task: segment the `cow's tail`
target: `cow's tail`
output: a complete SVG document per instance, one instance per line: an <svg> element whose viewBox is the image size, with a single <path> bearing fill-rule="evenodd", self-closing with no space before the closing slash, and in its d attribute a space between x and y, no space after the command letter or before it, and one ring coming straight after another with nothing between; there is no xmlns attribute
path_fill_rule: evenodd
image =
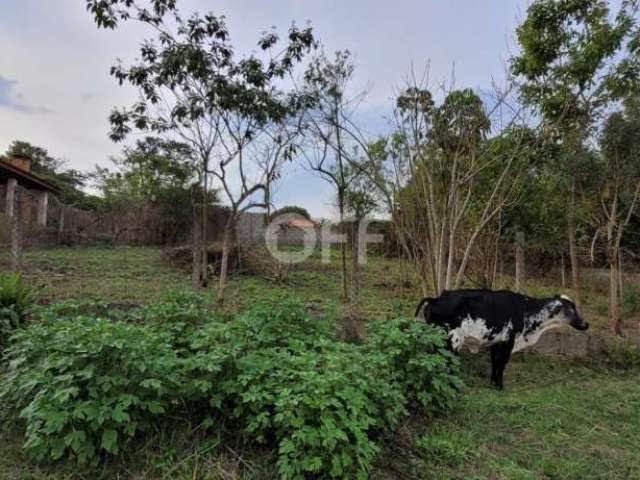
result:
<svg viewBox="0 0 640 480"><path fill-rule="evenodd" d="M418 317L423 310L423 307L427 304L437 299L434 298L426 297L421 300L421 301L417 307L415 312L414 317ZM424 314L424 320L428 323L429 319Z"/></svg>

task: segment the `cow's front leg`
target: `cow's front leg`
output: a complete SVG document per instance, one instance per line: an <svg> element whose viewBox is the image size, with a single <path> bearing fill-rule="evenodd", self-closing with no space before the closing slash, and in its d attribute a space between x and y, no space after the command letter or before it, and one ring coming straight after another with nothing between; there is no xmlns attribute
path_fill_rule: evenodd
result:
<svg viewBox="0 0 640 480"><path fill-rule="evenodd" d="M503 381L503 376L505 368L509 361L514 344L513 340L508 342L503 342L493 345L490 350L491 354L492 371L491 378L491 383L497 388L501 390L504 388Z"/></svg>

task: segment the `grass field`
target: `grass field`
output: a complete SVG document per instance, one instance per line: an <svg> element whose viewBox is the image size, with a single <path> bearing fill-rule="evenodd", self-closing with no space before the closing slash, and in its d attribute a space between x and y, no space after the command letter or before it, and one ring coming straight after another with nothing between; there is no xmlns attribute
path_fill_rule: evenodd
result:
<svg viewBox="0 0 640 480"><path fill-rule="evenodd" d="M40 297L46 301L73 299L92 299L115 303L151 303L163 298L168 292L190 288L190 276L188 271L169 266L162 260L162 249L126 247L107 248L64 248L27 251L24 257L24 275L38 289ZM258 276L236 275L229 279L227 308L234 310L244 306L256 298L277 295L293 295L320 309L336 303L340 296L340 278L337 259L328 264L321 263L319 255L315 254L309 260L292 268L287 281L277 283ZM374 315L411 314L422 295L419 281L408 264L371 255L362 270L362 285L359 308L365 317ZM607 278L600 275L592 275L586 279L582 296L582 307L584 315L596 329L606 328L607 302ZM536 279L527 281L525 291L533 296L549 296L560 292L570 294L570 289L561 289L553 279ZM640 280L637 280L626 289L637 297L640 290ZM509 288L513 286L512 277L506 276L500 280L500 287ZM0 271L8 266L7 254L0 251ZM214 297L215 278L211 281L210 298Z"/></svg>
<svg viewBox="0 0 640 480"><path fill-rule="evenodd" d="M409 418L400 429L381 441L384 446L372 474L372 478L467 479L640 479L640 362L635 358L571 360L519 353L506 370L506 392L497 392L488 387L488 359L483 356L463 357L465 389L457 407L437 418ZM251 449L223 437L205 437L178 424L172 432L159 431L146 442L131 449L121 464L106 463L99 471L86 472L64 464L36 464L24 455L15 425L3 425L0 440L0 479L106 478L165 478L169 479L274 478L273 451ZM190 287L189 273L164 265L160 250L148 248L89 248L85 249L56 249L26 253L26 278L38 288L40 297L48 302L70 299L92 299L121 304L155 302L169 292ZM231 277L226 308L236 310L263 296L297 296L311 309L319 312L334 307L339 296L339 276L336 263L324 266L316 259L293 270L287 282L277 283L245 274ZM366 316L389 316L400 313L411 314L421 291L409 268L387 259L375 258L366 266L359 310ZM606 325L601 304L607 300L600 284L592 283L585 295L585 315L598 329ZM531 282L528 289L535 295L555 294L553 282Z"/></svg>

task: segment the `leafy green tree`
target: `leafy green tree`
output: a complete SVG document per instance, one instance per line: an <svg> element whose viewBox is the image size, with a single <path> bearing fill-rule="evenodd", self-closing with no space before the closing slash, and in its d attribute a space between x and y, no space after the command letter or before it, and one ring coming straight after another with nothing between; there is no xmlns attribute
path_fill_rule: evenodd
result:
<svg viewBox="0 0 640 480"><path fill-rule="evenodd" d="M44 148L25 141L13 141L4 155L8 157L21 156L30 159L32 172L36 175L60 189L59 201L67 205L83 209L95 209L99 200L94 196L88 195L82 190L87 184L88 176L78 170L65 168L67 162L53 156Z"/></svg>
<svg viewBox="0 0 640 480"><path fill-rule="evenodd" d="M51 174L61 169L64 165L64 161L53 157L49 154L48 150L42 147L34 145L26 141L16 140L11 143L5 154L7 156L12 156L25 157L31 160L31 168L34 173L39 174Z"/></svg>
<svg viewBox="0 0 640 480"><path fill-rule="evenodd" d="M354 162L358 151L358 146L347 133L352 123L352 99L348 97L354 71L354 66L350 51L336 51L333 58L329 58L323 53L316 57L305 72L305 91L314 101L314 107L306 112L305 121L310 138L309 147L305 152L309 169L335 188L340 226L344 228L346 209L346 195L350 185L359 173L355 170L349 170L349 164ZM350 299L347 263L347 245L343 242L340 247L342 300Z"/></svg>
<svg viewBox="0 0 640 480"><path fill-rule="evenodd" d="M439 105L434 101L431 92L415 81L398 96L394 115L395 131L388 140L386 150L387 194L393 214L396 231L406 255L412 259L423 280L423 291L427 295L431 287L436 294L462 284L475 247L483 232L494 223L506 204L514 201L522 172L520 142L514 142L511 149L498 150L494 147L497 141L489 138L491 124L488 112L479 96L471 90L455 90L447 93Z"/></svg>
<svg viewBox="0 0 640 480"><path fill-rule="evenodd" d="M194 180L194 171L192 161L192 153L186 145L175 142L165 141L159 138L149 137L137 141L135 147L125 147L122 157L112 159L116 167L113 171L106 169L99 169L98 185L107 203L129 202L133 198L155 201L164 201L165 197L171 197L171 190L184 190L189 191L190 186Z"/></svg>
<svg viewBox="0 0 640 480"><path fill-rule="evenodd" d="M620 9L613 15L608 3L602 0L536 0L528 7L526 19L516 30L521 52L512 59L512 73L520 80L522 98L525 103L536 107L546 123L558 132L563 146L562 174L565 179L569 197L566 213L573 286L577 297L579 293L579 272L576 234L578 227L576 218L581 175L585 170L582 161L589 138L598 115L611 101L624 96L629 89L637 88L640 69L640 33L637 27L637 0L623 0Z"/></svg>
<svg viewBox="0 0 640 480"><path fill-rule="evenodd" d="M100 191L102 199L102 207L109 210L126 209L133 203L143 203L148 202L159 206L165 221L170 222L175 239L184 236L191 226L191 207L193 194L202 201L202 193L199 188L193 188L196 179L194 175L193 155L188 146L180 143L147 136L144 140L138 140L135 146L125 148L121 157L112 159L115 165L114 169L102 168L98 167L94 175L95 185ZM209 200L213 205L217 200L216 192L210 192Z"/></svg>
<svg viewBox="0 0 640 480"><path fill-rule="evenodd" d="M140 49L140 60L132 66L115 65L111 72L120 84L128 84L140 90L140 100L130 107L114 110L110 117L112 127L111 138L121 140L134 131L152 132L167 139L176 139L190 146L195 155L197 170L205 197L202 210L202 241L199 249L194 247L194 267L202 266L202 272L194 271L194 283L206 273L206 200L211 185L220 189L232 212L223 234L223 250L217 296L219 304L223 304L232 234L240 213L254 207L266 208L270 200L269 190L272 183L278 176L284 160L292 157L294 135L284 127L307 103L307 98L281 88L278 82L289 74L315 44L310 27L290 27L284 46L275 32L268 32L257 40L259 52L240 58L235 54L224 18L208 13L203 15L196 13L185 19L178 14L175 0L150 0L146 2L131 0L86 0L86 4L98 27L115 29L122 21L136 20L150 26L157 35L156 39L146 41ZM251 147L268 141L277 154L261 165L256 182L247 164L256 150Z"/></svg>

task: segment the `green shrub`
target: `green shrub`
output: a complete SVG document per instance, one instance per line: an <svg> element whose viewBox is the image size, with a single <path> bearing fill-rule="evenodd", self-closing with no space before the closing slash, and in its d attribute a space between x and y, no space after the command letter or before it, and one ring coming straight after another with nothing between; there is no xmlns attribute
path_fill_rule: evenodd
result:
<svg viewBox="0 0 640 480"><path fill-rule="evenodd" d="M366 478L369 465L378 450L374 440L376 432L394 427L413 402L431 409L445 407L454 398L459 381L455 375L455 360L445 349L444 332L412 319L377 322L373 329L371 343L360 346L335 341L333 321L311 318L298 304L290 303L274 308L269 305L258 305L229 324L209 323L194 334L190 367L195 376L193 398L199 393L227 419L232 418L251 439L260 442L277 441L279 455L278 468L282 478L300 478L311 475Z"/></svg>
<svg viewBox="0 0 640 480"><path fill-rule="evenodd" d="M204 428L217 424L231 432L241 432L247 441L277 447L279 475L283 478L323 477L344 478L366 478L369 466L377 451L376 438L379 433L392 428L417 404L430 411L448 406L457 391L456 361L446 350L443 331L412 319L372 322L369 342L360 346L336 341L334 319L311 317L297 301L258 304L231 321L207 312L195 301L154 305L127 312L127 322L84 317L50 318L16 334L9 352L10 366L0 386L3 403L20 409L26 424L26 446L38 457L59 458L67 453L84 462L103 452L117 454L131 437L156 423L160 428L165 413L197 423Z"/></svg>
<svg viewBox="0 0 640 480"><path fill-rule="evenodd" d="M4 275L0 274L0 347L6 344L7 339L11 333L22 325L34 301L32 289L26 285L19 274L12 274Z"/></svg>
<svg viewBox="0 0 640 480"><path fill-rule="evenodd" d="M607 345L605 349L596 357L596 361L602 362L606 368L621 371L636 371L640 366L640 347L633 341L622 339L612 339Z"/></svg>
<svg viewBox="0 0 640 480"><path fill-rule="evenodd" d="M448 408L463 385L458 376L458 358L446 348L446 335L440 328L409 318L401 318L392 320L373 322L370 331L371 340L366 347L373 352L383 352L391 363L394 380L400 383L409 400L418 403L425 408Z"/></svg>
<svg viewBox="0 0 640 480"><path fill-rule="evenodd" d="M180 390L181 381L177 357L171 347L168 335L151 327L84 317L76 317L35 324L14 334L12 345L7 351L9 366L0 386L1 403L20 409L20 417L26 421L26 447L38 458L59 459L66 453L73 454L81 462L86 462L101 452L117 453L128 439L150 427L161 415L175 406L175 392Z"/></svg>
<svg viewBox="0 0 640 480"><path fill-rule="evenodd" d="M64 300L51 305L34 307L33 312L33 317L38 320L47 320L56 319L61 317L84 316L88 316L113 319L121 319L123 312L119 309L115 309L106 302L97 300L84 299L82 300Z"/></svg>

